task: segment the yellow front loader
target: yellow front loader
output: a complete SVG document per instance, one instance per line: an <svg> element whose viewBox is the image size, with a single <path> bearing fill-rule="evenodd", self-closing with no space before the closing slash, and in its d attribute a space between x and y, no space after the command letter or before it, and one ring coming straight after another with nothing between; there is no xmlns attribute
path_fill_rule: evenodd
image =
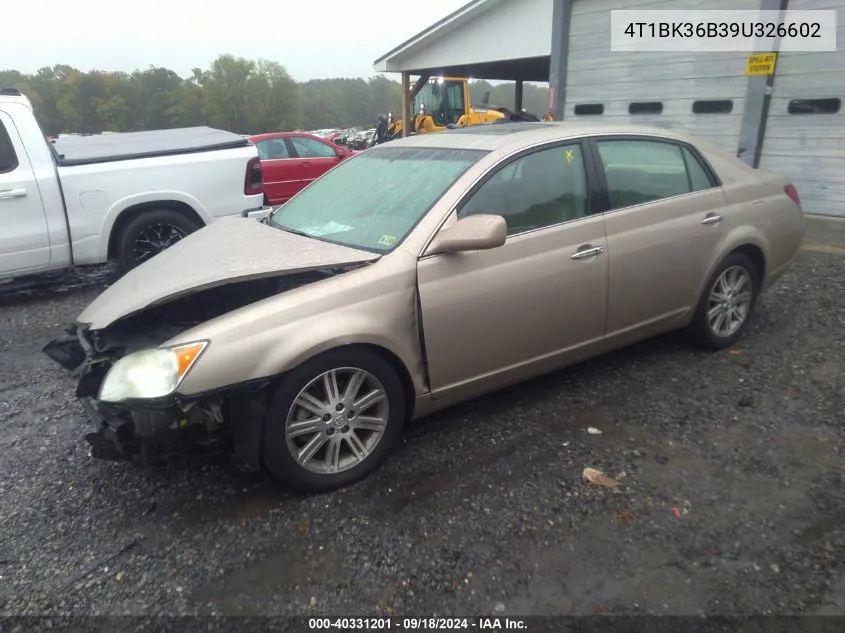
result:
<svg viewBox="0 0 845 633"><path fill-rule="evenodd" d="M496 109L471 105L470 101L468 80L464 78L444 77L432 77L426 81L413 97L412 106L412 134L437 132L453 128L503 122L507 115ZM386 137L390 139L402 136L403 123L400 115L393 120L392 114L387 123Z"/></svg>

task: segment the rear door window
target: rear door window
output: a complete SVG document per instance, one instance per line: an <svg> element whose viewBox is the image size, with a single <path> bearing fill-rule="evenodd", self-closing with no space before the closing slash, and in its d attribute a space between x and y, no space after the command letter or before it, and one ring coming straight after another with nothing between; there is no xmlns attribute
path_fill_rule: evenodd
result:
<svg viewBox="0 0 845 633"><path fill-rule="evenodd" d="M265 160L274 160L291 158L291 156L284 138L263 140L256 144L260 159Z"/></svg>
<svg viewBox="0 0 845 633"><path fill-rule="evenodd" d="M9 134L1 119L0 121L0 173L7 173L15 170L18 166L19 162Z"/></svg>
<svg viewBox="0 0 845 633"><path fill-rule="evenodd" d="M616 209L647 203L688 193L710 187L709 178L693 155L692 171L697 166L699 171L694 174L688 173L687 164L681 146L675 143L655 140L623 139L596 141L606 176L610 207Z"/></svg>

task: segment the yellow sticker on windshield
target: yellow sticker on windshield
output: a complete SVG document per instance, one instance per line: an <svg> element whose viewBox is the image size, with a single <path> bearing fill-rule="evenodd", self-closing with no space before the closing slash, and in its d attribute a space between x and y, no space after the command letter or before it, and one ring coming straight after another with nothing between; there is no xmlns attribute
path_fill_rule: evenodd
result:
<svg viewBox="0 0 845 633"><path fill-rule="evenodd" d="M568 164L572 163L574 159L574 150L567 150L566 153L566 157Z"/></svg>
<svg viewBox="0 0 845 633"><path fill-rule="evenodd" d="M388 246L392 246L397 240L396 236L387 235L383 235L378 242L379 245Z"/></svg>

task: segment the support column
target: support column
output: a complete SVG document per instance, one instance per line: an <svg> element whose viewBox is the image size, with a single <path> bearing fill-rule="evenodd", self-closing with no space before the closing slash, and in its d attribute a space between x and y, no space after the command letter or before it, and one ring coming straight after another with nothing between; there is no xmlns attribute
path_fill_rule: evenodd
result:
<svg viewBox="0 0 845 633"><path fill-rule="evenodd" d="M567 65L572 8L572 0L553 0L552 35L549 86L549 97L548 110L552 112L556 121L563 120L564 116Z"/></svg>
<svg viewBox="0 0 845 633"><path fill-rule="evenodd" d="M523 100L524 84L523 80L517 80L515 84L515 103L514 101L515 112L519 113L523 108Z"/></svg>
<svg viewBox="0 0 845 633"><path fill-rule="evenodd" d="M774 72L770 75L752 75L747 78L747 84L744 109L739 136L739 142L737 150L737 157L756 169L759 165L762 151L775 76ZM769 11L780 11L779 17L782 21L788 5L788 0L760 0L760 10ZM780 39L776 37L773 52L778 53ZM776 59L775 72L777 64Z"/></svg>
<svg viewBox="0 0 845 633"><path fill-rule="evenodd" d="M408 137L411 124L411 119L410 106L411 102L410 93L410 74L406 72L402 72L401 77L402 103L402 118L403 122L402 131L402 137Z"/></svg>

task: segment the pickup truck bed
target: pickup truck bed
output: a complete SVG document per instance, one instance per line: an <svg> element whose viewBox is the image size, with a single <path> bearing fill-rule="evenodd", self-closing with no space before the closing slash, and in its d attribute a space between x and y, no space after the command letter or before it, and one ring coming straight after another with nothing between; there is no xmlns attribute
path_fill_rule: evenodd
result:
<svg viewBox="0 0 845 633"><path fill-rule="evenodd" d="M82 266L117 261L121 272L128 271L189 234L220 218L263 208L264 199L261 163L257 148L243 135L205 127L81 136L65 136L48 143L34 115L31 102L16 90L0 90L0 282L6 287L10 281Z"/></svg>
<svg viewBox="0 0 845 633"><path fill-rule="evenodd" d="M230 132L207 127L184 128L98 135L92 136L73 136L56 139L52 143L58 165L63 166L87 165L134 159L176 155L236 148L250 145L247 137Z"/></svg>

